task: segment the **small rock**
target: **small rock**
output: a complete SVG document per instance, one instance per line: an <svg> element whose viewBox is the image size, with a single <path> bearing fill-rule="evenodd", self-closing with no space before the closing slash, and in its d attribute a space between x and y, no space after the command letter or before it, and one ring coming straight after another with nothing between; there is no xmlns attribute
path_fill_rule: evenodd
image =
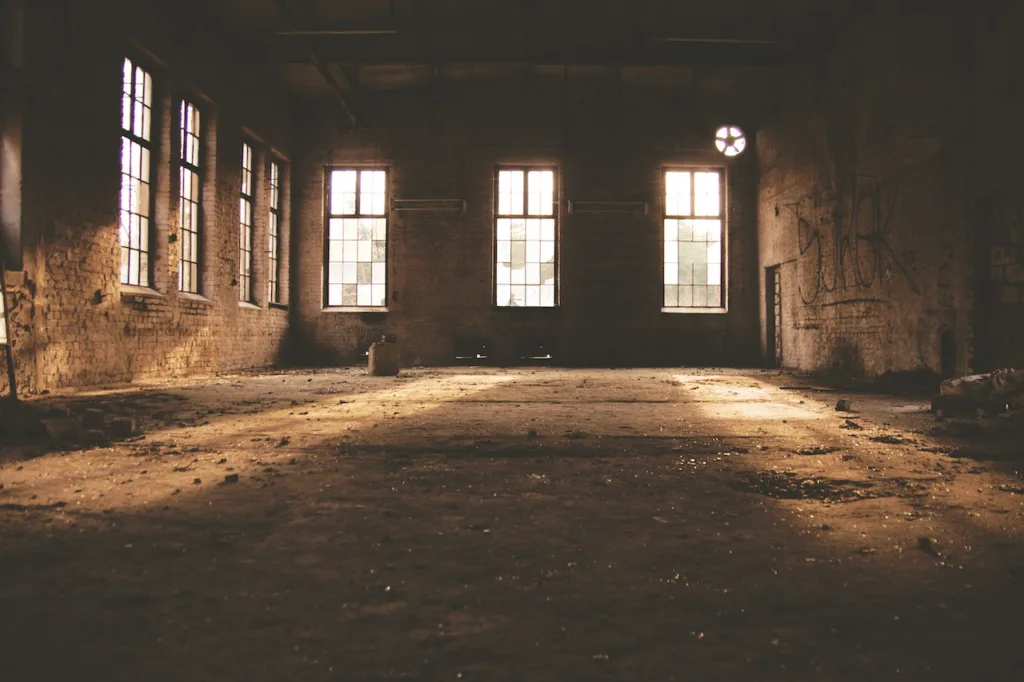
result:
<svg viewBox="0 0 1024 682"><path fill-rule="evenodd" d="M837 411L844 412L848 412L852 411L852 402L848 399L841 399L836 403L835 410Z"/></svg>
<svg viewBox="0 0 1024 682"><path fill-rule="evenodd" d="M224 484L231 484L239 482L239 474L235 473L224 476Z"/></svg>
<svg viewBox="0 0 1024 682"><path fill-rule="evenodd" d="M77 420L67 417L60 417L56 418L46 418L40 420L44 427L47 434L51 439L61 441L77 441L81 433L81 427Z"/></svg>
<svg viewBox="0 0 1024 682"><path fill-rule="evenodd" d="M538 436L538 432L534 429L530 429L527 434L529 438L537 438Z"/></svg>
<svg viewBox="0 0 1024 682"><path fill-rule="evenodd" d="M106 415L102 410L91 408L83 411L82 416L82 423L84 428L88 430L104 430Z"/></svg>
<svg viewBox="0 0 1024 682"><path fill-rule="evenodd" d="M289 445L291 439L287 436L285 436L274 446L279 448L282 447Z"/></svg>
<svg viewBox="0 0 1024 682"><path fill-rule="evenodd" d="M113 438L118 439L130 438L135 433L136 427L136 422L134 417L118 417L111 420L109 430Z"/></svg>
<svg viewBox="0 0 1024 682"><path fill-rule="evenodd" d="M107 437L104 431L96 429L91 429L83 432L81 439L82 444L89 446L100 446L107 443Z"/></svg>
<svg viewBox="0 0 1024 682"><path fill-rule="evenodd" d="M192 483L197 485L202 483L201 479L199 478L195 478Z"/></svg>
<svg viewBox="0 0 1024 682"><path fill-rule="evenodd" d="M931 539L927 537L918 537L917 548L926 553L934 557L938 557L940 556L939 552L935 548Z"/></svg>
<svg viewBox="0 0 1024 682"><path fill-rule="evenodd" d="M863 430L863 427L857 423L849 419L848 418L840 428L842 429L859 430Z"/></svg>

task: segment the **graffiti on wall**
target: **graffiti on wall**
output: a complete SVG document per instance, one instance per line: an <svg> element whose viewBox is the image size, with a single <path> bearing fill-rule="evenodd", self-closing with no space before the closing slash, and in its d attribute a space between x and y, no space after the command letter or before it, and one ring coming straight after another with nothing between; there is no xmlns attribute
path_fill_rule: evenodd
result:
<svg viewBox="0 0 1024 682"><path fill-rule="evenodd" d="M815 303L824 293L859 297L889 279L895 273L902 277L916 294L921 293L904 262L892 248L893 218L899 199L899 186L868 176L853 176L850 180L840 184L837 191L817 191L786 207L795 219L801 271L800 295L805 305Z"/></svg>

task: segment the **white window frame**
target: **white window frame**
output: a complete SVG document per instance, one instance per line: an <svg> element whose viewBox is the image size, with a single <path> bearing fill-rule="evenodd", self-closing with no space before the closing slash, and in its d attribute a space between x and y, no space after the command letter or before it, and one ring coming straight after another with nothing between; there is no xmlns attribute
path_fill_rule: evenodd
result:
<svg viewBox="0 0 1024 682"><path fill-rule="evenodd" d="M661 312L673 314L724 314L728 312L729 291L728 282L729 263L728 182L728 172L726 167L713 165L671 165L661 169L661 186L662 217L659 227L662 245L660 262L661 282ZM696 215L694 173L713 172L719 175L719 213L717 217L721 225L721 256L720 271L721 300L719 306L693 306L667 305L666 287L671 286L666 275L667 220L695 220L714 217ZM683 172L690 174L690 204L689 213L669 213L667 193L668 187L668 173ZM674 242L678 249L678 239Z"/></svg>
<svg viewBox="0 0 1024 682"><path fill-rule="evenodd" d="M559 194L560 186L559 168L553 164L502 164L495 168L493 181L494 193L492 233L493 237L492 266L493 271L492 304L497 310L554 310L560 308L560 230L561 224L559 212L560 204ZM502 220L517 220L525 221L536 220L551 220L553 224L553 240L544 240L542 235L538 241L542 250L544 242L553 241L553 253L551 262L553 266L553 301L547 305L542 302L535 304L514 305L502 303L501 287L527 286L531 285L502 281L500 253L502 241L511 241L500 239L500 225ZM523 176L523 201L521 213L513 211L505 212L501 211L500 180L502 172L521 172ZM538 171L552 173L552 187L550 213L531 212L529 174ZM531 262L527 254L527 271L530 264L545 265L544 261ZM526 239L528 252L531 240ZM544 286L541 272L541 284L536 286Z"/></svg>
<svg viewBox="0 0 1024 682"><path fill-rule="evenodd" d="M329 312L387 312L391 291L390 215L391 169L387 165L373 164L340 164L328 166L325 170L324 181L324 210L323 275L322 308ZM343 273L340 282L332 280L332 270L340 269L344 272L346 264L355 264L357 270L363 262L370 265L372 287L377 278L373 276L373 266L382 263L384 272L383 295L383 305L359 304L358 295L355 303L344 303L343 299L332 301L332 287L342 287L342 298L345 286L361 286L357 284L345 283ZM357 242L356 249L360 240L332 239L332 221L356 221L360 220L383 221L383 238L374 238L371 234L370 245L370 261L360 260L355 261L332 259L332 242ZM332 199L333 185L333 175L337 172L355 172L356 176L354 212L334 212ZM367 171L384 172L384 192L381 206L365 207L362 187L363 173ZM383 242L383 261L373 259L374 242ZM373 208L380 208L380 212L374 212Z"/></svg>

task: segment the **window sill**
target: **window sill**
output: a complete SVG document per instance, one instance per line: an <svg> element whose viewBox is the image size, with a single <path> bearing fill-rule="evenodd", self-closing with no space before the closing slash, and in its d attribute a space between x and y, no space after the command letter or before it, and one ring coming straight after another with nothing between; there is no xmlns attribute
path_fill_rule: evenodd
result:
<svg viewBox="0 0 1024 682"><path fill-rule="evenodd" d="M272 309L287 311L288 309L288 304L284 303L278 303L270 303L269 306Z"/></svg>
<svg viewBox="0 0 1024 682"><path fill-rule="evenodd" d="M322 312L327 313L386 313L390 311L387 307L353 306L326 306L322 308Z"/></svg>
<svg viewBox="0 0 1024 682"><path fill-rule="evenodd" d="M238 305L240 309L254 310L258 311L264 309L261 307L251 302L245 301L239 301Z"/></svg>
<svg viewBox="0 0 1024 682"><path fill-rule="evenodd" d="M178 297L193 302L209 305L215 304L212 300L200 294L182 291L178 291Z"/></svg>
<svg viewBox="0 0 1024 682"><path fill-rule="evenodd" d="M535 312L539 311L548 312L554 312L560 310L560 305L550 306L500 306L492 304L492 310L497 311L528 311Z"/></svg>
<svg viewBox="0 0 1024 682"><path fill-rule="evenodd" d="M120 288L122 298L126 297L133 298L166 298L166 294L151 288L121 283Z"/></svg>
<svg viewBox="0 0 1024 682"><path fill-rule="evenodd" d="M727 308L706 308L684 307L662 307L661 311L662 313L673 314L721 315L729 313Z"/></svg>

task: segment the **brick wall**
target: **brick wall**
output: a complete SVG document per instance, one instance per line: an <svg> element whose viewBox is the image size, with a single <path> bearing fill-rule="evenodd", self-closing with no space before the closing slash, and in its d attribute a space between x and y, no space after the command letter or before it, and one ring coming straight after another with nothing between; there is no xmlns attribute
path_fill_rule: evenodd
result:
<svg viewBox="0 0 1024 682"><path fill-rule="evenodd" d="M571 74L567 86L561 76L527 79L516 73L494 84L447 84L440 102L431 91L382 93L362 102L368 120L363 131L341 132L336 120L311 119L303 123L300 146L306 153L296 165L298 269L296 283L295 338L309 362L357 362L369 343L384 333L397 334L405 364L450 364L462 338L486 341L492 360L514 363L532 345L542 341L560 363L600 365L714 363L745 364L757 361L756 168L752 152L729 163L712 148L716 124L745 122L736 106L719 115L710 104L699 112L690 102L680 102L678 90L600 89L595 75ZM394 213L390 214L389 273L392 296L385 316L323 310L324 168L328 164L385 163L391 170L391 195L398 198L465 198L465 213ZM688 163L728 165L729 313L696 315L662 313L663 166ZM551 310L493 308L493 184L496 164L529 163L555 164L560 178L560 307ZM566 213L566 201L649 201L649 213Z"/></svg>
<svg viewBox="0 0 1024 682"><path fill-rule="evenodd" d="M1024 362L1024 332L1014 283L1002 280L997 288L984 287L984 277L1013 278L1018 232L1003 220L991 235L1000 251L991 251L978 239L988 228L988 216L1013 214L1000 212L1006 196L1020 196L1022 174L1016 161L1024 150L1018 137L995 133L1024 112L1020 97L1022 50L1017 36L1024 25L1024 12L1007 5L966 17L896 2L863 17L821 61L820 69L807 80L793 83L782 114L758 135L760 268L779 266L783 293L783 364L802 369L840 368L870 374L919 369L958 374L987 364L978 358L979 336L1001 336L998 364ZM1004 301L999 309L985 312L992 300ZM998 315L1001 331L988 327ZM767 314L762 305L762 334Z"/></svg>
<svg viewBox="0 0 1024 682"><path fill-rule="evenodd" d="M26 96L23 179L25 270L15 275L13 319L19 381L27 391L271 365L281 359L287 331L287 311L268 306L266 291L267 194L265 168L273 154L285 160L291 155L291 113L286 98L257 74L238 69L220 37L194 15L177 21L171 5L105 0L101 8L73 3L26 3ZM155 148L153 291L134 290L120 284L119 226L121 66L127 55L149 66L156 84L154 129ZM177 101L183 95L199 103L208 126L202 206L205 229L202 296L177 293L178 239ZM252 142L257 152L255 305L239 305L236 281L238 269L238 209L242 139ZM291 166L285 165L286 202Z"/></svg>

